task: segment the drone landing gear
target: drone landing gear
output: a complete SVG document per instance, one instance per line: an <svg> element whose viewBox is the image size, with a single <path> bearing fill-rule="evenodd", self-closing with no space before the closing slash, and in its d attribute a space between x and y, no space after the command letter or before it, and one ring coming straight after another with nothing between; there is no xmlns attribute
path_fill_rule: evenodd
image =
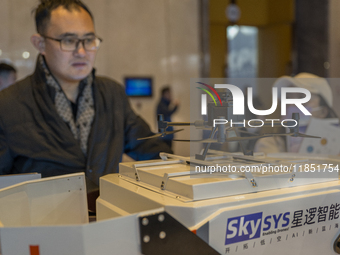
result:
<svg viewBox="0 0 340 255"><path fill-rule="evenodd" d="M242 151L244 155L249 156L253 156L253 151L251 150L247 150L244 145L243 142L244 141L239 141L239 144ZM241 137L240 133L238 129L235 129L235 134L236 132L237 137Z"/></svg>
<svg viewBox="0 0 340 255"><path fill-rule="evenodd" d="M226 142L225 128L225 124L217 124L212 130L209 137L210 141L211 139L212 141L217 129L217 141L222 143ZM197 154L195 155L195 159L200 160L206 160L209 148L210 148L211 143L207 143L205 146L205 147L202 154ZM253 156L253 151L251 150L247 150L244 145L243 142L244 141L239 140L240 147L244 155L249 156ZM237 136L237 137L241 137L239 130L236 127L235 132Z"/></svg>
<svg viewBox="0 0 340 255"><path fill-rule="evenodd" d="M207 155L207 153L211 144L212 143L207 143L205 146L204 150L202 154L196 154L195 157L196 159L201 160L205 160ZM210 134L209 139L213 139L215 133L217 128L217 126L215 126L212 130Z"/></svg>

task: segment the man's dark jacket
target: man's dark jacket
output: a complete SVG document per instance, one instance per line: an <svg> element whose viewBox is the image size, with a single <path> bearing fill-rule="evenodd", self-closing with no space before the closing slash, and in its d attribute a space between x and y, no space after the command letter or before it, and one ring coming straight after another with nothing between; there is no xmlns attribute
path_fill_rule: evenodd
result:
<svg viewBox="0 0 340 255"><path fill-rule="evenodd" d="M11 86L0 93L0 174L39 172L45 177L84 171L87 177L98 185L100 176L118 171L118 165L124 152L136 160L141 160L157 158L160 151L171 152L170 148L159 139L136 141L137 138L153 135L147 124L132 111L123 89L120 85L109 79L101 77L95 77L93 85L93 93L95 105L95 116L89 137L87 156L82 153L79 143L74 137L70 129L58 114L54 105L50 92L41 75L41 71L38 64L34 74Z"/></svg>

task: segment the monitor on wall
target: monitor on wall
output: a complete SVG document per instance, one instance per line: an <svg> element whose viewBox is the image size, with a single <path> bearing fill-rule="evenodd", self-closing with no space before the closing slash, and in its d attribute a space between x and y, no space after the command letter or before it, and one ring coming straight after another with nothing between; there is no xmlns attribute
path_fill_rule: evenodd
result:
<svg viewBox="0 0 340 255"><path fill-rule="evenodd" d="M152 93L153 81L152 77L135 77L129 76L131 77L125 77L124 79L125 87L125 91L128 97L152 97Z"/></svg>

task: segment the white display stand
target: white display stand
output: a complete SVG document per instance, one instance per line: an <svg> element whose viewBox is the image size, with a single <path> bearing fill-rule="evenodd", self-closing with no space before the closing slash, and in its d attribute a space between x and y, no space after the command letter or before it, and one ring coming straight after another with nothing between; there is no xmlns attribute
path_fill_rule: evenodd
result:
<svg viewBox="0 0 340 255"><path fill-rule="evenodd" d="M0 190L0 225L4 227L39 226L50 225L80 224L88 222L87 202L85 181L85 177L83 173L74 174L29 181L20 183Z"/></svg>
<svg viewBox="0 0 340 255"><path fill-rule="evenodd" d="M105 255L123 254L140 255L140 245L138 227L138 215L134 214L126 217L122 217L94 223L86 224L54 226L34 227L0 228L2 255L59 255L63 254L72 255L92 255L96 254Z"/></svg>
<svg viewBox="0 0 340 255"><path fill-rule="evenodd" d="M337 171L332 170L333 166L340 165L340 161L337 157L320 156L311 158L306 156L295 154L270 154L265 157L250 157L237 155L211 161L200 162L186 158L168 155L169 159L143 162L132 162L120 163L120 174L111 174L100 178L100 196L97 200L97 220L102 220L114 217L128 215L147 210L164 207L165 211L204 240L213 248L221 254L309 254L335 254L333 245L340 232L340 183ZM265 174L247 173L242 174L228 173L200 174L194 173L188 162L196 164L231 164L239 167L270 164L275 165L296 165L298 170L301 165L308 170L326 164L326 168L319 171L294 171L294 166L290 172Z"/></svg>
<svg viewBox="0 0 340 255"><path fill-rule="evenodd" d="M26 181L32 180L36 180L41 178L41 174L39 173L29 173L27 174L21 174L5 175L1 175L0 178L0 189L10 186Z"/></svg>
<svg viewBox="0 0 340 255"><path fill-rule="evenodd" d="M178 156L162 154L163 160L140 162L127 162L120 165L120 173L107 175L100 179L100 197L97 201L97 222L88 223L85 178L84 173L80 173L24 182L0 190L0 238L2 255L58 255L63 254L82 255L99 254L103 255L116 254L190 254L189 250L198 247L205 249L216 249L211 253L197 249L193 254L280 254L336 254L333 246L340 233L340 183L337 171L331 171L332 166L340 164L340 160L335 157L317 157L311 158L289 154L276 154L251 157L236 155L220 155L212 161L201 162ZM289 164L304 165L309 167L326 164L325 173L293 171L269 174L238 173L198 174L193 172L188 162L193 165L202 164L233 164L239 167L266 164ZM183 226L176 226L180 222Z"/></svg>

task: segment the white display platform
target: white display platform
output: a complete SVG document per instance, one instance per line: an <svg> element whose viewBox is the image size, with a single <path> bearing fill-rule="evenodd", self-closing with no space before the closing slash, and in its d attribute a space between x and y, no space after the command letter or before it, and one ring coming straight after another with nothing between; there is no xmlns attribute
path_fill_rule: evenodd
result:
<svg viewBox="0 0 340 255"><path fill-rule="evenodd" d="M88 255L99 254L103 255L122 254L133 254L140 255L139 216L163 212L165 209L160 209L99 222L88 223L87 195L84 173L72 174L23 182L0 190L0 238L2 255L41 255L45 254L52 255L70 254L75 255Z"/></svg>
<svg viewBox="0 0 340 255"><path fill-rule="evenodd" d="M222 160L219 159L206 163L175 156L164 161L159 160L153 161L120 163L120 174L111 174L100 178L100 196L97 201L97 220L102 220L114 217L128 215L143 211L162 207L182 224L193 231L221 254L336 254L333 249L333 244L340 231L340 183L337 172L333 167L340 164L340 160L335 157L320 156L311 158L294 154L273 154L266 157L253 157L256 161L249 161L250 157L235 155L234 160L228 156ZM185 162L190 162L195 165L214 164L231 164L239 167L265 164L294 165L310 168L326 164L325 171L319 172L291 170L290 172L269 174L243 173L193 174L193 169Z"/></svg>
<svg viewBox="0 0 340 255"><path fill-rule="evenodd" d="M302 156L294 154L272 154L272 157L258 157L255 159L265 163L247 162L239 159L251 157L237 155L237 162L230 157L226 159L218 159L211 161L205 161L193 160L189 158L176 157L167 161L147 161L138 163L134 162L120 163L119 173L123 179L129 180L136 180L137 175L139 179L138 183L143 183L143 185L148 185L156 191L163 185L162 190L179 195L184 200L200 200L255 192L280 188L291 187L328 181L338 180L338 171L329 171L328 167L324 168L322 164L333 165L340 165L340 160L336 158ZM288 172L277 172L251 173L250 178L244 173L240 172L241 168L245 166L257 169L265 168L267 171L269 165L273 166L285 166ZM235 171L207 174L195 172L195 166L202 169L215 168L226 166L234 166ZM312 166L315 168L320 168L320 172L300 171L305 165ZM250 179L254 179L257 186L249 185ZM190 165L182 162L190 162Z"/></svg>
<svg viewBox="0 0 340 255"><path fill-rule="evenodd" d="M150 224L150 235L141 235L143 222L149 215L165 212L169 214L202 239L221 254L276 254L280 255L289 254L335 254L333 246L340 232L340 183L337 172L333 169L340 161L334 157L315 157L311 159L290 154L274 154L267 157L260 157L251 158L238 155L224 155L223 161L240 167L264 164L303 164L309 167L326 164L324 174L307 171L299 171L258 175L254 173L234 173L190 174L190 167L187 162L198 165L223 163L216 158L207 163L176 156L163 161L137 162L121 163L121 174L111 174L100 178L100 197L97 201L97 222L88 223L85 178L84 173L80 173L24 182L0 190L0 238L2 255L51 255L70 254L74 255L107 254L141 254L141 250L154 240L160 240L165 244L174 239L168 239L171 232L176 236L178 232L174 229L164 232L152 231L158 227ZM187 245L183 239L173 244L180 250L182 245ZM162 218L157 217L159 222L163 222Z"/></svg>
<svg viewBox="0 0 340 255"><path fill-rule="evenodd" d="M38 226L51 225L79 224L88 222L87 199L85 181L85 177L83 173L72 174L23 182L0 190L0 226L7 227Z"/></svg>
<svg viewBox="0 0 340 255"><path fill-rule="evenodd" d="M0 189L10 186L26 181L32 180L36 180L41 178L41 174L39 173L29 173L27 174L21 174L5 175L1 175L0 178Z"/></svg>
<svg viewBox="0 0 340 255"><path fill-rule="evenodd" d="M59 255L63 254L68 255L92 255L96 254L103 255L120 255L124 254L141 255L139 228L138 218L141 214L133 214L126 217L122 217L88 224L83 224L71 225L30 227L0 228L2 255Z"/></svg>

